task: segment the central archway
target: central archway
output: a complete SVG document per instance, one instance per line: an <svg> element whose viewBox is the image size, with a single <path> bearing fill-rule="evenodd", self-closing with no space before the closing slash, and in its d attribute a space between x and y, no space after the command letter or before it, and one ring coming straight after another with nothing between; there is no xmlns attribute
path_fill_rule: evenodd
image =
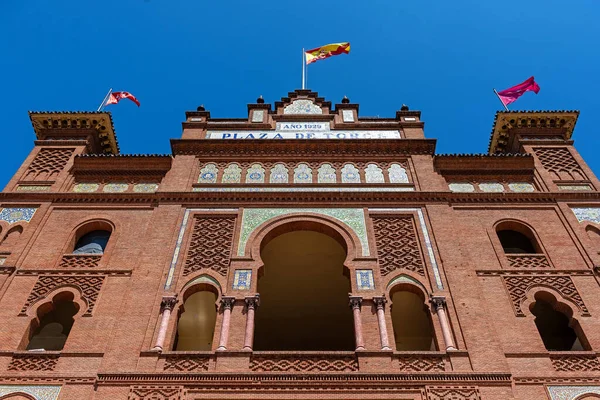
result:
<svg viewBox="0 0 600 400"><path fill-rule="evenodd" d="M346 257L346 251L339 242L327 235L315 231L299 230L281 234L268 242L261 251L261 256L264 266L258 281L258 289L261 299L261 304L256 313L256 322L254 351L354 351L354 337L352 313L348 305L348 294L351 290L350 282L343 264Z"/></svg>

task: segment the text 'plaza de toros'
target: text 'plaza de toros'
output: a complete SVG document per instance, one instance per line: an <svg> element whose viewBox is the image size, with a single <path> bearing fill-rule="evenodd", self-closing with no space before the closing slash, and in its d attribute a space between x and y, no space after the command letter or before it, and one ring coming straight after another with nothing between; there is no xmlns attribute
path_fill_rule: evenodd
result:
<svg viewBox="0 0 600 400"><path fill-rule="evenodd" d="M37 138L32 151L0 196L0 399L21 400L239 400L246 399L295 400L583 400L600 399L600 184L570 140L578 117L578 111L497 112L487 155L435 155L436 139L425 139L420 112L403 107L391 118L363 117L347 98L334 105L309 90L296 90L273 105L258 99L241 119L214 118L202 107L187 113L181 138L171 140L172 155L121 155L110 112L33 112L29 115Z"/></svg>

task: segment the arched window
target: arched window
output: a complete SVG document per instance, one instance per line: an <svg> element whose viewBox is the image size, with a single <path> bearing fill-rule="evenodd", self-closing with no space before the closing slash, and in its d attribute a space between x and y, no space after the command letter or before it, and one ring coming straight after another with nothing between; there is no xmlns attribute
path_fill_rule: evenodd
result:
<svg viewBox="0 0 600 400"><path fill-rule="evenodd" d="M535 324L547 350L552 351L576 351L587 350L589 346L576 320L572 319L564 313L555 309L556 301L552 296L546 295L543 292L536 294L536 301L530 307L532 313L535 317Z"/></svg>
<svg viewBox="0 0 600 400"><path fill-rule="evenodd" d="M73 250L73 254L103 254L111 234L111 232L106 230L95 230L85 234L78 239Z"/></svg>
<svg viewBox="0 0 600 400"><path fill-rule="evenodd" d="M58 294L51 302L38 308L38 319L39 323L34 329L26 349L29 350L37 350L42 349L48 351L58 351L63 349L74 322L73 316L77 314L79 308L78 304L73 302L73 295L69 292Z"/></svg>
<svg viewBox="0 0 600 400"><path fill-rule="evenodd" d="M506 221L501 223L496 227L496 231L501 244L506 254L537 254L542 252L535 239L533 232L526 226L513 221Z"/></svg>
<svg viewBox="0 0 600 400"><path fill-rule="evenodd" d="M422 296L416 294L411 291L399 289L401 290L391 291L390 296L392 301L391 310L392 321L396 346L396 350L401 351L432 351L436 350L436 344L434 338L434 332L429 309L426 305Z"/></svg>
<svg viewBox="0 0 600 400"><path fill-rule="evenodd" d="M21 226L17 226L10 229L4 238L2 242L3 247L4 246L11 246L15 244L18 240L23 231L23 229Z"/></svg>
<svg viewBox="0 0 600 400"><path fill-rule="evenodd" d="M175 342L173 347L175 351L211 351L212 347L217 314L217 309L216 302L218 295L216 289L212 286L205 283L194 288L197 290L187 297L182 308L182 312L179 317Z"/></svg>

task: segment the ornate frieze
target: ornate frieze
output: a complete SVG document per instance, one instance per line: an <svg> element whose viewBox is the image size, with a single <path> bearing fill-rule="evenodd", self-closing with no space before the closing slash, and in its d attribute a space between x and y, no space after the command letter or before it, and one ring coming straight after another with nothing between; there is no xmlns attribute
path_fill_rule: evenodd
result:
<svg viewBox="0 0 600 400"><path fill-rule="evenodd" d="M37 208L25 207L19 207L17 208L5 208L1 209L0 214L0 221L4 221L11 224L23 221L24 222L30 222L36 212Z"/></svg>

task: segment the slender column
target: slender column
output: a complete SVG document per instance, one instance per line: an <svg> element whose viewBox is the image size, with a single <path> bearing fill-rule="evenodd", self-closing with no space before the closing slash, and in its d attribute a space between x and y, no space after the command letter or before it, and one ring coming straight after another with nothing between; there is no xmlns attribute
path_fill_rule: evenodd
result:
<svg viewBox="0 0 600 400"><path fill-rule="evenodd" d="M431 296L431 302L438 316L446 349L447 350L457 350L453 341L451 329L446 315L445 309L446 301L445 297L441 296Z"/></svg>
<svg viewBox="0 0 600 400"><path fill-rule="evenodd" d="M385 321L384 306L386 302L385 295L380 297L374 297L373 300L375 304L377 312L377 316L379 328L381 345L381 350L390 350L387 329L386 323Z"/></svg>
<svg viewBox="0 0 600 400"><path fill-rule="evenodd" d="M222 297L221 301L221 305L223 308L223 317L218 349L217 347L216 351L222 351L227 350L227 345L230 325L231 311L235 301L235 297Z"/></svg>
<svg viewBox="0 0 600 400"><path fill-rule="evenodd" d="M356 348L355 350L365 350L362 328L361 315L361 311L362 297L350 296L349 304L353 311L354 325L355 336Z"/></svg>
<svg viewBox="0 0 600 400"><path fill-rule="evenodd" d="M158 335L153 350L162 351L168 328L171 313L177 301L176 297L163 297L161 303L161 308L162 316Z"/></svg>
<svg viewBox="0 0 600 400"><path fill-rule="evenodd" d="M259 306L260 302L259 294L251 297L245 297L245 302L247 310L247 314L244 344L243 350L247 350L252 351L254 334L254 326L255 308Z"/></svg>

